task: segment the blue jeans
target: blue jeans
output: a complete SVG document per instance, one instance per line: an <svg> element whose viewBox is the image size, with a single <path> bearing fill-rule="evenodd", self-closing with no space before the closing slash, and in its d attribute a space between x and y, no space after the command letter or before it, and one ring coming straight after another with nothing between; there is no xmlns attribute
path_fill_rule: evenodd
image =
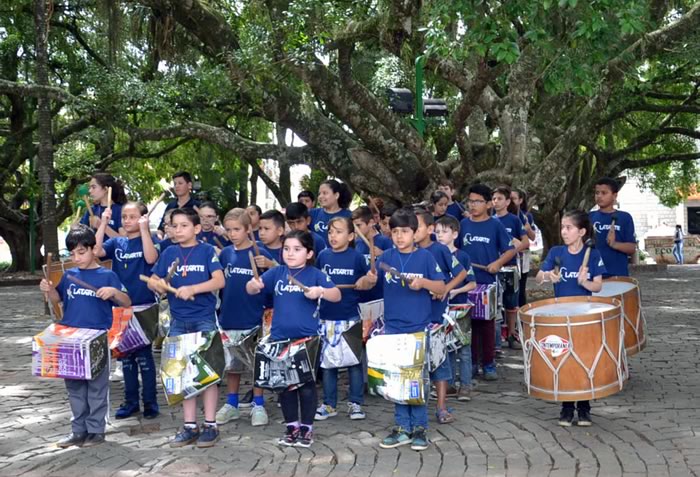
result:
<svg viewBox="0 0 700 477"><path fill-rule="evenodd" d="M395 404L395 424L410 433L414 431L416 427L428 428L428 424L427 405L413 405Z"/></svg>
<svg viewBox="0 0 700 477"><path fill-rule="evenodd" d="M684 260L683 251L683 246L682 242L675 242L673 248L673 255L677 262L677 264L681 264L682 265Z"/></svg>
<svg viewBox="0 0 700 477"><path fill-rule="evenodd" d="M156 388L156 367L152 351L151 344L133 352L125 357L120 359L123 365L125 400L127 404L139 404L139 383L138 374L140 369L143 388L142 389L142 396L144 407L157 407Z"/></svg>
<svg viewBox="0 0 700 477"><path fill-rule="evenodd" d="M186 321L175 318L174 317L171 323L169 334L170 337L174 337L186 334L200 332L208 332L217 330L214 316L211 320L206 319L194 321Z"/></svg>
<svg viewBox="0 0 700 477"><path fill-rule="evenodd" d="M430 373L430 382L448 381L452 378L453 372L451 366L451 361L448 356L443 362L437 369Z"/></svg>
<svg viewBox="0 0 700 477"><path fill-rule="evenodd" d="M361 405L364 403L363 396L364 381L362 363L347 368L349 383L349 394L348 401ZM323 402L331 407L336 408L337 404L337 396L338 368L328 369L322 368L323 386L324 397Z"/></svg>
<svg viewBox="0 0 700 477"><path fill-rule="evenodd" d="M460 385L470 389L472 382L472 368L471 345L465 345L457 351L449 352L449 358L452 369L452 378L448 383L454 387L457 380L457 354L459 354L460 361L459 368L459 379Z"/></svg>

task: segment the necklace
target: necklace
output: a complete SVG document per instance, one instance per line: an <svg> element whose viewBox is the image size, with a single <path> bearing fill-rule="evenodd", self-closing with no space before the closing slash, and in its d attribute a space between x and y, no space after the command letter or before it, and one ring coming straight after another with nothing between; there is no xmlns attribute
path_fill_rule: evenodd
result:
<svg viewBox="0 0 700 477"><path fill-rule="evenodd" d="M415 246L414 248L409 255L405 263L404 263L400 252L398 252L398 256L401 268L400 272L402 277L401 284L402 282L402 287L405 287L405 282L403 278L403 277L406 265L407 266L415 251Z"/></svg>
<svg viewBox="0 0 700 477"><path fill-rule="evenodd" d="M179 248L180 255L183 259L182 261L183 265L182 270L182 276L183 278L187 276L187 263L189 258L193 251L197 248L198 244L195 244L189 252L186 257L184 257L182 251L183 247L181 245Z"/></svg>
<svg viewBox="0 0 700 477"><path fill-rule="evenodd" d="M304 266L295 273L293 275L291 267L289 270L289 283L290 285L294 284L292 282L293 279L296 279L297 276L305 270L306 266Z"/></svg>

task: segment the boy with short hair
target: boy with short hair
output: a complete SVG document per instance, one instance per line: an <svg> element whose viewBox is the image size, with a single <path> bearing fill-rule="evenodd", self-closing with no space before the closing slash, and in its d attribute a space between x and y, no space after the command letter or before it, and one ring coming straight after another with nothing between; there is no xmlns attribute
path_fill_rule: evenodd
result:
<svg viewBox="0 0 700 477"><path fill-rule="evenodd" d="M438 187L438 191L442 192L447 196L448 200L448 204L446 214L450 215L460 220L464 218L465 210L461 203L453 201L454 191L454 185L452 181L448 179L442 179L439 183Z"/></svg>
<svg viewBox="0 0 700 477"><path fill-rule="evenodd" d="M314 244L314 256L317 258L321 251L327 249L325 240L317 233L309 229L311 221L309 210L305 204L301 202L291 202L285 209L286 222L290 229L291 230L297 230L309 232L313 238Z"/></svg>
<svg viewBox="0 0 700 477"><path fill-rule="evenodd" d="M273 257L273 261L261 256L256 257L256 264L262 268L270 268L283 263L282 258L282 240L285 230L285 218L283 214L276 210L268 210L260 216L259 225L259 230L260 240L263 249L267 251L269 255Z"/></svg>
<svg viewBox="0 0 700 477"><path fill-rule="evenodd" d="M598 180L595 185L595 200L599 209L590 213L590 220L595 232L595 244L603 259L606 271L602 278L613 276L629 276L628 258L636 252L637 248L634 223L632 216L628 213L614 208L619 188L618 181L605 177ZM613 219L615 223L614 231L611 232Z"/></svg>
<svg viewBox="0 0 700 477"><path fill-rule="evenodd" d="M297 197L298 201L306 206L309 211L314 208L315 202L315 197L314 193L308 190L302 190Z"/></svg>
<svg viewBox="0 0 700 477"><path fill-rule="evenodd" d="M415 247L414 236L418 226L418 220L412 209L398 209L390 219L392 238L395 248L388 250L378 259L378 263L385 263L412 279L407 280L384 271L378 265L376 274L368 272L368 280L381 280L384 286L385 314L385 333L390 334L412 333L425 331L432 318L431 293L442 296L445 292L444 276L431 253L426 250ZM393 448L410 444L413 450L425 450L428 446L426 431L428 424L427 405L413 405L395 404L395 427L390 435L381 441L380 448Z"/></svg>
<svg viewBox="0 0 700 477"><path fill-rule="evenodd" d="M198 242L196 236L202 230L198 214L193 209L175 209L170 217L178 245L170 247L164 251L153 268L148 284L149 288L161 294L167 293L172 317L169 338L191 333L216 331L216 292L225 286L225 281L221 265L214 249L211 245ZM219 433L215 419L218 396L218 385L207 387L202 394L204 403L205 421L201 433L196 421L197 407L197 397L185 399L183 403L184 417L184 427L170 443L170 447L182 447L186 445L196 443L197 447L212 447L218 439ZM164 279L168 274L168 269L176 259L180 262L169 284L176 289L176 293L168 291L168 285Z"/></svg>
<svg viewBox="0 0 700 477"><path fill-rule="evenodd" d="M387 250L393 247L392 240L380 233L377 229L377 224L372 210L367 206L361 206L353 210L351 218L356 231L362 234L369 240L373 240L375 249L375 257L377 257ZM355 245L355 249L366 257L369 266L371 255L368 245L356 234Z"/></svg>
<svg viewBox="0 0 700 477"><path fill-rule="evenodd" d="M449 292L449 304L466 304L468 300L468 292L477 287L469 255L455 246L460 228L458 220L450 215L446 215L437 220L435 227L435 233L438 242L446 246L467 272L466 279ZM471 401L472 366L471 343L463 346L459 349L460 367L460 386L456 392L458 401ZM452 379L450 384L453 388L456 384L456 373L457 369L456 362L457 352L450 352L449 357L452 370ZM456 390L448 388L447 395L453 394Z"/></svg>
<svg viewBox="0 0 700 477"><path fill-rule="evenodd" d="M262 210L257 204L252 204L246 208L246 212L247 212L251 220L251 226L254 237L256 241L260 241L259 230L259 226L260 218L262 214Z"/></svg>
<svg viewBox="0 0 700 477"><path fill-rule="evenodd" d="M380 218L379 229L380 233L390 239L392 236L390 227L389 222L392 215L399 209L396 205L388 204L381 208L380 213Z"/></svg>
<svg viewBox="0 0 700 477"><path fill-rule="evenodd" d="M94 249L96 242L95 233L86 225L78 225L70 230L66 238L66 245L77 267L66 270L57 287L45 278L41 281L40 288L48 297L52 304L63 303L64 315L59 324L77 328L109 330L112 324L112 302L118 306L128 307L132 304L129 297L123 290L123 286L115 273L102 267L97 264ZM100 444L105 441L105 420L109 407L108 397L109 387L109 371L107 366L99 375L90 380L66 379L65 382L72 414L71 424L72 430L71 434L57 443L58 447L65 448L73 446L88 447ZM72 281L70 276L90 285L91 289Z"/></svg>
<svg viewBox="0 0 700 477"><path fill-rule="evenodd" d="M445 275L445 293L432 296L432 323L439 325L444 321L443 315L447 306L448 293L463 281L467 275L466 271L445 245L432 241L431 237L434 231L434 219L432 213L420 208L415 211L418 221L418 227L414 236L417 246L430 252L434 257L438 265ZM446 359L436 370L432 372L430 377L436 388L437 402L437 408L436 415L439 423L444 424L453 422L454 418L448 409L446 403L448 383L453 374L450 365L450 360Z"/></svg>
<svg viewBox="0 0 700 477"><path fill-rule="evenodd" d="M490 216L489 209L492 199L491 189L484 184L475 184L469 188L468 201L470 217L461 220L458 242L461 249L468 253L475 271L476 284L494 284L498 272L503 266L514 258L516 253L505 227L496 219ZM498 380L495 361L495 320L472 320L472 374L476 375L480 360L484 371L484 379L491 381Z"/></svg>

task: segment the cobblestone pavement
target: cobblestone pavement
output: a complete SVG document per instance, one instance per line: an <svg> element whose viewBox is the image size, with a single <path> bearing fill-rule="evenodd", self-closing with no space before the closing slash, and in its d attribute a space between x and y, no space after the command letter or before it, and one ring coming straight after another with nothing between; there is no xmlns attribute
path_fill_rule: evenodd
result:
<svg viewBox="0 0 700 477"><path fill-rule="evenodd" d="M222 438L216 447L206 450L193 448L171 449L166 444L182 422L180 407L169 408L162 402L162 416L147 423L134 418L108 426L108 443L94 448L60 450L53 444L69 430L70 417L63 381L30 377L31 336L47 325L39 289L24 287L0 289L0 475L134 476L148 473L173 476L187 475L436 476L567 476L700 475L700 375L698 316L700 308L700 266L670 267L667 272L639 275L651 339L646 350L630 359L632 377L624 391L593 404L593 428L557 427L558 405L527 397L522 388L522 359L518 352L510 352L499 362L500 381L494 384L479 382L471 403L452 403L457 421L444 426L436 423L431 402L430 449L419 454L406 447L384 451L376 445L392 426L392 406L380 398L368 397L365 421L351 421L343 414L315 426L316 441L311 449L279 448L274 442L282 431L280 410L270 402L271 424L263 428L252 428L247 418L222 427ZM123 391L120 383L112 385L112 407L119 406Z"/></svg>

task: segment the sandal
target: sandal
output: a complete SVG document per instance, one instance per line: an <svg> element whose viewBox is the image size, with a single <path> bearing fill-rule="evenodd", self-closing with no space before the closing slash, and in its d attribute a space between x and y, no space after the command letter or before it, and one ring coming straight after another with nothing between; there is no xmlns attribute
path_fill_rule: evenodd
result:
<svg viewBox="0 0 700 477"><path fill-rule="evenodd" d="M437 410L436 415L437 419L440 424L445 424L454 422L455 419L451 413L449 409L441 409Z"/></svg>

